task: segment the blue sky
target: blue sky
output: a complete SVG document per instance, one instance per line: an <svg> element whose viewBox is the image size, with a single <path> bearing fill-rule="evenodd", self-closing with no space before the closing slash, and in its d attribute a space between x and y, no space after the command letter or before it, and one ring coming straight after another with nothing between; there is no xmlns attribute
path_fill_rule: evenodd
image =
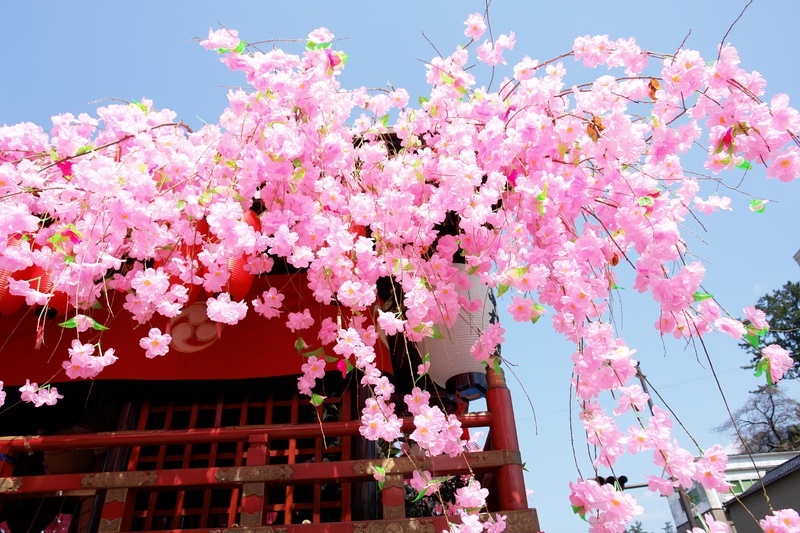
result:
<svg viewBox="0 0 800 533"><path fill-rule="evenodd" d="M226 104L227 87L245 82L196 43L212 27L236 28L247 42L275 39L303 39L311 29L325 25L342 40L336 44L351 56L341 80L345 87L405 87L414 99L426 92L423 61L437 54L428 40L445 55L465 40L462 22L470 12L483 11L484 1L324 2L156 2L147 0L133 3L87 1L58 3L32 0L7 4L0 22L0 44L5 54L0 86L0 125L31 121L47 127L52 114L89 112L114 100L152 99L158 108L171 108L192 127L216 120ZM684 41L710 61L716 57L717 45L746 2L739 0L681 0L650 2L623 0L554 2L493 0L489 16L496 35L513 29L517 38L516 49L506 55L510 66L526 54L543 61L570 50L574 36L607 33L613 38L634 36L645 49L672 53ZM549 532L578 533L589 529L569 511L567 482L577 476L569 439L569 377L571 348L550 332L544 319L533 328L510 326L503 355L519 365L513 368L524 388L512 382L523 456L530 472L525 475L544 530ZM733 193L735 210L686 224L688 245L707 265L706 287L735 317L762 294L800 277L800 268L791 258L800 247L797 229L800 194L797 184L766 182L759 168L745 175L743 189L772 201L763 215L748 212L748 197ZM681 342L659 338L652 329L658 312L647 296L621 290L622 312L616 315L624 339L637 350L646 374L704 447L720 439L710 429L724 421L725 410L704 354ZM768 81L768 95L784 91L800 104L800 52L795 42L800 2L756 0L726 39L738 47L744 68L759 70ZM731 338L717 336L706 344L731 408L739 407L759 382L740 368L748 359ZM640 520L655 533L671 518L665 500L644 491L636 492L647 513ZM622 464L616 471L627 474L633 484L647 457ZM575 451L583 475L590 472L585 446L578 436ZM605 73L583 71L570 59L564 65L587 78ZM800 398L798 384L790 384L789 392ZM676 429L680 442L688 447L690 441ZM538 432L527 398L535 409Z"/></svg>

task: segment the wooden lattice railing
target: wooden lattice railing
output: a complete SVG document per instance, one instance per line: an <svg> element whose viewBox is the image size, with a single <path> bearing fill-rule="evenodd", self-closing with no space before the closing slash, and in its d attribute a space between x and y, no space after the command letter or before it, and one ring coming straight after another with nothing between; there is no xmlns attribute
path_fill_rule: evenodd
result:
<svg viewBox="0 0 800 533"><path fill-rule="evenodd" d="M302 422L301 407L295 400L267 399L263 405L246 400L232 404L170 401L144 404L135 430L92 434L0 438L0 451L6 458L37 451L101 448L130 451L123 471L27 476L14 476L12 464L0 462L0 493L2 499L97 496L100 533L159 530L197 532L229 530L262 532L439 531L448 527L446 517L414 519L405 517L405 482L418 467L440 475L477 474L490 484L495 496L489 510L507 516L508 531L539 532L535 510L528 511L510 397L502 379L491 374L487 402L490 412L459 415L463 427L490 427L487 451L468 452L458 457L367 459L353 458L352 444L361 441L358 420L321 421L322 405L316 414L321 422ZM371 503L382 508L381 520L359 520L350 512L354 505L351 488L356 484L372 484L374 466L386 469L380 498ZM339 413L349 411L348 395L328 400L337 404ZM403 431L413 432L413 420L404 418ZM180 417L190 429L171 429ZM273 423L283 407L289 419L277 417L283 423ZM196 427L203 417L209 417L209 427ZM241 425L221 428L234 417ZM253 420L253 412L263 414L264 420Z"/></svg>

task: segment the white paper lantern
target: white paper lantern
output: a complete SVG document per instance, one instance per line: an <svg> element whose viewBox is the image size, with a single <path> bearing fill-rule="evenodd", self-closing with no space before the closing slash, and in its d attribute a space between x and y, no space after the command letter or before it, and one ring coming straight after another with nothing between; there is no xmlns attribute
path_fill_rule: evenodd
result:
<svg viewBox="0 0 800 533"><path fill-rule="evenodd" d="M464 294L470 302L477 299L483 302L479 310L472 312L462 309L452 327L439 324L435 326L443 338L426 338L416 344L421 356L430 355L430 366L429 373L434 382L441 387L446 387L448 380L458 375L474 373L485 375L486 365L474 359L470 351L482 332L487 330L496 314L496 303L493 295L488 287L480 282L479 276L470 274L471 288ZM467 265L455 265L463 271Z"/></svg>

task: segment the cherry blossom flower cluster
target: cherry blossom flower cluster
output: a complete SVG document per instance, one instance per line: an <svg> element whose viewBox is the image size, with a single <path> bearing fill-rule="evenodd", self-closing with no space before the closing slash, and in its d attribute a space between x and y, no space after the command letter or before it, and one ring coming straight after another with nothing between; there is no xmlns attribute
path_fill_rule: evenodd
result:
<svg viewBox="0 0 800 533"><path fill-rule="evenodd" d="M50 130L28 123L0 127L0 266L8 296L66 317L76 335L63 366L68 378L92 378L122 355L86 341L93 311L117 296L139 324L165 324L197 299L204 299L210 320L234 326L253 310L265 320L279 318L298 335L318 325L321 353L298 341L305 360L297 386L317 404L325 399L313 392L330 359L342 373L356 372L373 393L362 413L362 436L392 441L402 436L392 381L377 368L375 347L380 332L418 342L453 324L461 311L481 308L466 296L473 278L512 299L508 309L515 321L534 323L546 312L553 328L575 344L573 384L588 442L598 450L594 467L611 468L621 454L652 451L658 474L649 476L651 489L666 493L697 480L710 488L724 488L724 456L716 446L697 459L672 440L670 418L657 407L644 417L645 393L630 382L636 375L635 351L614 333L608 308L622 268L633 268L636 291L649 292L660 307L655 329L682 339L720 331L761 348L769 382L777 382L792 362L786 349L759 344L768 327L762 311L748 307L743 322L727 314L701 287L704 265L686 261L687 246L680 229L694 209L708 215L735 207L733 200L703 189L745 171L792 183L800 174L800 117L785 94L766 99L762 76L742 69L735 48L726 44L709 59L688 48L666 56L642 51L633 39L581 36L561 59L541 62L525 56L493 90L471 74L470 46L475 43L474 59L499 69L515 42L513 31L478 44L488 24L476 13L465 22L470 43L430 62L426 77L431 93L411 107L407 91L344 90L337 79L349 57L333 47L333 35L323 27L311 33L302 54L251 48L231 29L212 31L202 45L245 78L247 88L232 90L218 122L193 131L148 100L99 108L96 116L57 115ZM442 411L422 389L415 389L403 402L414 418L415 432L404 436L430 455L459 453L466 446L457 418ZM302 271L315 300L351 310L340 323L327 319L318 324L309 309L287 312L282 291L274 287L247 302L247 279L269 273L277 262ZM572 503L597 531L619 531L640 509L632 496L588 479L572 483ZM588 68L604 66L612 70L583 85L567 85L564 59L570 55ZM495 322L470 350L475 360L488 362L503 341L504 327ZM170 331L152 326L139 343L147 357L168 356ZM27 382L22 398L37 405L56 403L58 390ZM685 154L695 145L706 146L704 177L684 171ZM395 309L378 308L377 281L390 277L398 291ZM457 500L462 509L482 508L486 491L473 480ZM486 524L469 512L462 517L461 531L502 531L502 520ZM622 431L616 420L633 409L639 423ZM601 395L620 398L613 413L600 406ZM418 368L421 379L428 370L427 360Z"/></svg>

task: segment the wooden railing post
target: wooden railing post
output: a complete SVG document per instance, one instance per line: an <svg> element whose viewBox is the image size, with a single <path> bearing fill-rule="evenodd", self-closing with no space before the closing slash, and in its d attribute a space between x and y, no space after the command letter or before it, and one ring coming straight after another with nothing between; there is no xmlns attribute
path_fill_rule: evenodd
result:
<svg viewBox="0 0 800 533"><path fill-rule="evenodd" d="M404 479L402 474L386 474L383 482L382 497L383 519L401 519L405 518L405 486Z"/></svg>
<svg viewBox="0 0 800 533"><path fill-rule="evenodd" d="M263 525L264 516L265 490L265 482L249 482L243 484L242 491L242 498L240 524L243 527L255 527ZM267 464L268 450L267 444L269 439L267 434L258 434L249 436L248 441L250 445L247 451L246 466L259 466Z"/></svg>
<svg viewBox="0 0 800 533"><path fill-rule="evenodd" d="M130 530L135 496L134 491L129 488L113 488L106 491L99 524L98 533L116 533Z"/></svg>
<svg viewBox="0 0 800 533"><path fill-rule="evenodd" d="M491 449L496 450L508 450L519 451L519 447L511 395L502 372L496 372L493 364L489 364L487 372L488 387L486 399L488 408L492 415L492 421L490 433L491 439ZM520 510L527 509L527 499L525 489L522 465L518 464L508 464L499 468L496 476L498 501L501 510Z"/></svg>

